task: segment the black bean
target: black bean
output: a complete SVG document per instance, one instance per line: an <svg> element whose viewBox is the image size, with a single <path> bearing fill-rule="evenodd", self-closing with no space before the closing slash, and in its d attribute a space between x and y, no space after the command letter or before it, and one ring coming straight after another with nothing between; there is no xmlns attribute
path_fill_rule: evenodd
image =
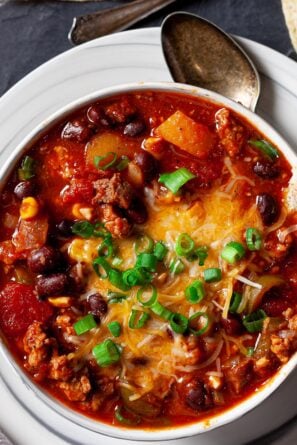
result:
<svg viewBox="0 0 297 445"><path fill-rule="evenodd" d="M56 225L56 228L60 236L65 237L65 238L73 236L72 230L71 230L74 223L72 221L65 219L64 218L61 222Z"/></svg>
<svg viewBox="0 0 297 445"><path fill-rule="evenodd" d="M149 358L143 357L135 357L131 359L131 362L136 366L143 366L147 365L149 360L147 359Z"/></svg>
<svg viewBox="0 0 297 445"><path fill-rule="evenodd" d="M62 136L64 139L68 139L76 141L80 143L83 143L87 141L91 136L92 132L91 128L88 127L87 123L77 120L73 120L75 121L69 121L65 126L62 131Z"/></svg>
<svg viewBox="0 0 297 445"><path fill-rule="evenodd" d="M200 411L204 409L205 409L205 394L204 383L201 381L197 380L187 388L186 396L185 400L187 405L191 408L196 411Z"/></svg>
<svg viewBox="0 0 297 445"><path fill-rule="evenodd" d="M271 163L272 162L257 161L255 165L253 166L253 170L256 175L264 179L272 179L278 177L280 173L280 171L279 167Z"/></svg>
<svg viewBox="0 0 297 445"><path fill-rule="evenodd" d="M99 105L94 105L90 107L89 107L87 111L87 117L90 122L99 125L102 118L102 111Z"/></svg>
<svg viewBox="0 0 297 445"><path fill-rule="evenodd" d="M128 136L134 137L139 135L145 131L145 123L141 120L136 120L127 124L124 128L124 134Z"/></svg>
<svg viewBox="0 0 297 445"><path fill-rule="evenodd" d="M142 224L146 222L148 217L148 215L146 207L140 198L135 198L132 202L130 207L126 210L127 218L128 216L129 221L135 224Z"/></svg>
<svg viewBox="0 0 297 445"><path fill-rule="evenodd" d="M68 280L66 274L60 273L48 275L47 276L41 275L37 277L36 282L36 288L37 292L40 297L44 297L54 295L58 295L64 293L68 284Z"/></svg>
<svg viewBox="0 0 297 445"><path fill-rule="evenodd" d="M24 198L30 196L34 196L35 192L35 183L32 181L21 181L23 182L19 182L14 189L14 193L18 199L22 200Z"/></svg>
<svg viewBox="0 0 297 445"><path fill-rule="evenodd" d="M30 252L27 259L27 263L30 270L35 273L41 274L50 272L58 268L61 264L61 255L59 251L55 249L50 246L45 246L34 250Z"/></svg>
<svg viewBox="0 0 297 445"><path fill-rule="evenodd" d="M157 163L154 157L149 153L144 150L143 150L136 153L135 152L134 158L137 164L141 169L143 173L145 182L149 182L150 181L157 175L158 171Z"/></svg>
<svg viewBox="0 0 297 445"><path fill-rule="evenodd" d="M256 201L257 207L262 219L262 220L265 225L271 225L278 219L279 213L279 208L277 203L274 197L267 193L263 193L259 195L258 194Z"/></svg>
<svg viewBox="0 0 297 445"><path fill-rule="evenodd" d="M239 319L234 315L229 314L227 319L223 318L221 320L221 324L222 326L225 330L227 334L232 336L234 335L238 335L242 332L243 328L241 323Z"/></svg>
<svg viewBox="0 0 297 445"><path fill-rule="evenodd" d="M90 312L94 315L98 317L105 315L107 313L108 309L107 303L99 293L94 293L96 294L93 294L88 297L88 301L90 309Z"/></svg>

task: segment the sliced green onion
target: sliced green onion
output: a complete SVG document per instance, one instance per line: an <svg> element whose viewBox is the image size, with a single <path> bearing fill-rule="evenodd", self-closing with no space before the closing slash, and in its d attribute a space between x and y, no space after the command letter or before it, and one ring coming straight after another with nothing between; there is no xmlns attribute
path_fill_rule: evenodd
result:
<svg viewBox="0 0 297 445"><path fill-rule="evenodd" d="M36 162L33 158L29 156L25 156L22 161L21 166L22 167L18 169L18 176L20 180L28 180L35 176Z"/></svg>
<svg viewBox="0 0 297 445"><path fill-rule="evenodd" d="M104 258L100 257L98 258L96 258L93 262L93 267L96 273L100 278L104 279L108 277L111 270L111 266L110 265Z"/></svg>
<svg viewBox="0 0 297 445"><path fill-rule="evenodd" d="M144 284L150 281L151 280L151 276L149 272L143 268L139 267L135 267L127 270L123 273L123 280L126 285L130 287Z"/></svg>
<svg viewBox="0 0 297 445"><path fill-rule="evenodd" d="M216 282L220 281L222 278L222 273L221 269L217 268L210 268L204 270L204 280L209 283Z"/></svg>
<svg viewBox="0 0 297 445"><path fill-rule="evenodd" d="M178 236L175 247L175 250L178 256L186 256L190 254L193 250L195 246L194 240L187 234L183 233Z"/></svg>
<svg viewBox="0 0 297 445"><path fill-rule="evenodd" d="M77 335L81 335L89 331L97 326L97 324L92 314L91 314L86 315L86 316L74 323L73 327Z"/></svg>
<svg viewBox="0 0 297 445"><path fill-rule="evenodd" d="M279 153L277 149L272 145L268 142L264 140L255 140L253 139L248 141L249 145L256 148L269 158L273 160L279 157Z"/></svg>
<svg viewBox="0 0 297 445"><path fill-rule="evenodd" d="M117 269L112 269L112 267L109 271L108 276L108 278L111 284L112 284L116 287L124 291L126 291L130 289L130 286L125 283L123 277L123 273Z"/></svg>
<svg viewBox="0 0 297 445"><path fill-rule="evenodd" d="M154 285L149 285L148 286L140 288L137 292L137 300L145 307L150 307L156 302L157 296L157 291ZM145 300L145 294L146 294L149 293L148 298L147 296Z"/></svg>
<svg viewBox="0 0 297 445"><path fill-rule="evenodd" d="M246 241L248 249L252 251L256 251L261 249L262 245L262 237L260 232L255 228L248 228L246 231Z"/></svg>
<svg viewBox="0 0 297 445"><path fill-rule="evenodd" d="M111 236L110 231L109 233L105 227L104 223L100 222L96 222L94 225L94 229L93 236L98 237L104 238L110 236Z"/></svg>
<svg viewBox="0 0 297 445"><path fill-rule="evenodd" d="M111 258L114 254L114 247L111 235L108 235L103 241L100 245L98 249L98 255L102 257L102 256L106 258Z"/></svg>
<svg viewBox="0 0 297 445"><path fill-rule="evenodd" d="M196 280L188 286L185 290L186 299L191 303L199 303L204 298L205 294L204 286L203 285L202 281L198 280Z"/></svg>
<svg viewBox="0 0 297 445"><path fill-rule="evenodd" d="M116 166L116 170L121 171L125 169L125 167L126 169L128 165L130 161L130 160L127 156L123 155Z"/></svg>
<svg viewBox="0 0 297 445"><path fill-rule="evenodd" d="M106 170L112 167L116 164L117 160L117 154L114 152L108 152L108 153L102 156L95 156L94 159L94 163L95 167L101 170Z"/></svg>
<svg viewBox="0 0 297 445"><path fill-rule="evenodd" d="M251 333L258 332L262 330L263 324L264 319L267 317L265 312L261 309L258 310L244 317L243 322L243 324L247 331Z"/></svg>
<svg viewBox="0 0 297 445"><path fill-rule="evenodd" d="M181 259L177 258L173 258L175 259L172 259L169 265L169 269L172 274L175 275L179 274L184 271L185 267L185 266Z"/></svg>
<svg viewBox="0 0 297 445"><path fill-rule="evenodd" d="M158 261L162 261L165 257L168 251L167 247L161 242L157 242L154 247L154 248L153 252Z"/></svg>
<svg viewBox="0 0 297 445"><path fill-rule="evenodd" d="M199 266L203 266L205 263L205 261L208 256L208 247L206 246L201 246L196 249L195 249L194 253L198 256L199 262Z"/></svg>
<svg viewBox="0 0 297 445"><path fill-rule="evenodd" d="M123 407L117 406L114 413L115 418L119 423L127 425L136 425L140 423L141 422L141 418L135 414L133 413L129 413L131 412L126 409L126 411L130 414L132 414L133 418L130 419L130 418L123 416L122 411L123 413Z"/></svg>
<svg viewBox="0 0 297 445"><path fill-rule="evenodd" d="M121 302L127 299L127 295L112 291L108 291L107 295L108 297L108 304L120 303Z"/></svg>
<svg viewBox="0 0 297 445"><path fill-rule="evenodd" d="M107 324L107 327L111 333L114 337L119 337L121 333L121 326L119 322L115 321L114 321Z"/></svg>
<svg viewBox="0 0 297 445"><path fill-rule="evenodd" d="M93 236L94 232L94 225L89 222L84 220L82 221L78 221L73 224L71 228L72 233L78 235L83 238L90 238Z"/></svg>
<svg viewBox="0 0 297 445"><path fill-rule="evenodd" d="M196 313L192 315L189 319L189 329L192 334L196 336L199 336L204 334L207 330L209 326L209 317L206 312L196 312ZM194 320L200 324L201 323L201 319L205 321L200 329L200 325L198 330L190 326L194 324L193 323Z"/></svg>
<svg viewBox="0 0 297 445"><path fill-rule="evenodd" d="M116 267L122 264L123 263L123 259L122 259L118 257L114 257L112 261L112 265Z"/></svg>
<svg viewBox="0 0 297 445"><path fill-rule="evenodd" d="M247 355L249 357L253 356L253 355L255 351L256 350L252 347L248 347L247 350L246 356Z"/></svg>
<svg viewBox="0 0 297 445"><path fill-rule="evenodd" d="M221 257L227 262L231 264L235 263L244 257L245 253L245 249L243 245L241 243L232 241L227 244L226 244L221 253Z"/></svg>
<svg viewBox="0 0 297 445"><path fill-rule="evenodd" d="M153 251L154 243L153 239L146 235L144 235L140 237L135 241L134 249L135 247L135 253L138 255L142 253L150 253Z"/></svg>
<svg viewBox="0 0 297 445"><path fill-rule="evenodd" d="M171 316L170 321L170 325L172 329L174 332L182 334L183 333L187 330L189 321L188 318L183 315L179 313L173 313Z"/></svg>
<svg viewBox="0 0 297 445"><path fill-rule="evenodd" d="M92 353L96 360L99 366L104 367L105 367L109 366L118 362L120 358L120 352L119 347L110 339L108 339L103 342L97 345L93 348Z"/></svg>
<svg viewBox="0 0 297 445"><path fill-rule="evenodd" d="M132 309L131 313L129 318L128 325L130 329L138 329L144 327L144 326L150 317L150 315L146 312L141 311L134 309Z"/></svg>
<svg viewBox="0 0 297 445"><path fill-rule="evenodd" d="M165 319L166 320L170 320L171 316L172 316L172 312L166 308L160 303L157 301L155 301L150 308L152 311L153 312L161 318Z"/></svg>
<svg viewBox="0 0 297 445"><path fill-rule="evenodd" d="M176 194L184 184L185 184L190 180L196 177L195 175L191 173L188 169L184 168L181 168L173 172L161 174L159 178L159 182L163 183L173 194Z"/></svg>
<svg viewBox="0 0 297 445"><path fill-rule="evenodd" d="M231 295L231 300L229 310L230 313L236 313L239 306L241 302L242 298L242 294L241 294L237 292L233 292L232 297Z"/></svg>
<svg viewBox="0 0 297 445"><path fill-rule="evenodd" d="M138 255L136 263L136 267L142 267L149 270L153 272L156 270L157 264L157 259L155 255L150 253L142 253Z"/></svg>

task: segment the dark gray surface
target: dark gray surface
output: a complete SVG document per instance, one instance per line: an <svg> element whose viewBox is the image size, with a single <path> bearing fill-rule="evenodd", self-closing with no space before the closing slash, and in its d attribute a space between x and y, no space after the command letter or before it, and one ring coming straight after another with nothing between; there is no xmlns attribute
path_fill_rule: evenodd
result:
<svg viewBox="0 0 297 445"><path fill-rule="evenodd" d="M0 96L9 88L26 74L47 60L71 47L67 37L73 16L82 14L102 8L124 3L126 1L106 1L86 3L73 3L54 1L12 1L8 1L0 7ZM145 27L159 25L166 14L176 10L183 10L196 13L216 23L228 32L252 39L271 47L285 54L289 53L292 48L282 13L280 0L178 0L175 4L141 22L137 26Z"/></svg>

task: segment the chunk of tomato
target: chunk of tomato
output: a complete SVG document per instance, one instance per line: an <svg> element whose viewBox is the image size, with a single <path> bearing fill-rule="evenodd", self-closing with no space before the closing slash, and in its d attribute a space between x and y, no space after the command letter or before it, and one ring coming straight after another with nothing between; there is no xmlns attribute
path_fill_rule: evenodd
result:
<svg viewBox="0 0 297 445"><path fill-rule="evenodd" d="M12 282L8 282L0 293L0 326L4 334L9 337L17 337L25 332L29 325L34 321L39 321L43 323L47 322L53 314L53 309L47 302L38 300L38 298L34 290L34 286Z"/></svg>

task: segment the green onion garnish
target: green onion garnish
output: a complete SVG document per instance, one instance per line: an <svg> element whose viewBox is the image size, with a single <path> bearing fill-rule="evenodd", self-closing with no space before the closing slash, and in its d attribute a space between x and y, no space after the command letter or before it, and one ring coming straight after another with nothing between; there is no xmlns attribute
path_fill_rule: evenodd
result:
<svg viewBox="0 0 297 445"><path fill-rule="evenodd" d="M153 252L158 261L162 261L166 255L168 250L166 246L161 242L157 242L154 247L154 248Z"/></svg>
<svg viewBox="0 0 297 445"><path fill-rule="evenodd" d="M244 317L243 322L243 324L247 331L251 333L258 332L262 330L263 324L264 319L267 317L265 312L261 309L258 310Z"/></svg>
<svg viewBox="0 0 297 445"><path fill-rule="evenodd" d="M247 355L249 357L253 356L253 355L255 351L256 350L252 347L248 347L247 350L246 356Z"/></svg>
<svg viewBox="0 0 297 445"><path fill-rule="evenodd" d="M279 153L277 149L272 145L268 142L264 140L255 140L253 139L248 141L249 145L256 148L269 158L273 160L279 157Z"/></svg>
<svg viewBox="0 0 297 445"><path fill-rule="evenodd" d="M185 290L186 299L191 303L198 303L204 298L205 294L204 286L203 285L202 281L198 280L196 280L188 286Z"/></svg>
<svg viewBox="0 0 297 445"><path fill-rule="evenodd" d="M161 174L159 178L159 182L163 183L173 194L176 194L184 184L185 184L190 180L196 177L195 175L190 172L187 168L181 168L173 172Z"/></svg>
<svg viewBox="0 0 297 445"><path fill-rule="evenodd" d="M172 274L175 275L180 274L185 268L185 266L181 259L177 258L173 258L175 259L172 259L169 265L169 269Z"/></svg>
<svg viewBox="0 0 297 445"><path fill-rule="evenodd" d="M106 170L112 167L116 164L117 160L117 154L114 152L108 152L108 153L102 156L95 156L94 159L94 163L95 167L101 170Z"/></svg>
<svg viewBox="0 0 297 445"><path fill-rule="evenodd" d="M150 253L142 253L138 255L136 263L136 267L141 267L153 272L156 270L157 264L157 259L155 255Z"/></svg>
<svg viewBox="0 0 297 445"><path fill-rule="evenodd" d="M100 278L104 279L108 277L111 270L111 266L110 265L104 258L100 257L98 258L96 258L93 262L93 267L96 273Z"/></svg>
<svg viewBox="0 0 297 445"><path fill-rule="evenodd" d="M112 291L108 291L107 295L108 297L108 304L120 303L121 302L127 299L127 295Z"/></svg>
<svg viewBox="0 0 297 445"><path fill-rule="evenodd" d="M187 330L189 321L188 318L183 315L179 313L173 313L171 316L170 321L170 325L172 329L174 332L182 334L183 333Z"/></svg>
<svg viewBox="0 0 297 445"><path fill-rule="evenodd" d="M89 222L84 220L82 221L78 221L73 224L71 228L73 234L79 235L80 237L85 238L90 238L93 236L94 232L94 225Z"/></svg>
<svg viewBox="0 0 297 445"><path fill-rule="evenodd" d="M204 270L204 280L209 283L216 282L220 281L222 278L222 273L221 269L217 268L211 268Z"/></svg>
<svg viewBox="0 0 297 445"><path fill-rule="evenodd" d="M103 342L95 346L92 351L93 355L95 358L99 366L104 367L105 367L109 366L118 362L120 358L120 352L119 348L112 340L108 339Z"/></svg>
<svg viewBox="0 0 297 445"><path fill-rule="evenodd" d="M134 246L135 252L138 255L142 253L152 253L154 245L154 243L153 239L146 235L144 235L136 239Z"/></svg>
<svg viewBox="0 0 297 445"><path fill-rule="evenodd" d="M106 236L102 243L100 245L98 249L98 255L102 257L102 256L106 258L111 258L114 254L114 247L111 235L107 235L109 236Z"/></svg>
<svg viewBox="0 0 297 445"><path fill-rule="evenodd" d="M121 333L121 326L119 322L115 321L114 321L107 324L107 327L111 333L114 337L119 337Z"/></svg>
<svg viewBox="0 0 297 445"><path fill-rule="evenodd" d="M150 318L150 315L146 312L141 311L134 309L132 309L129 319L128 325L130 329L138 329L144 327L144 326L149 318Z"/></svg>
<svg viewBox="0 0 297 445"><path fill-rule="evenodd" d="M128 165L130 161L130 160L127 156L123 155L116 166L116 170L121 171L125 169L125 167L126 169Z"/></svg>
<svg viewBox="0 0 297 445"><path fill-rule="evenodd" d="M260 232L255 228L248 228L246 231L246 241L248 249L252 251L256 251L261 249L262 245L262 237Z"/></svg>
<svg viewBox="0 0 297 445"><path fill-rule="evenodd" d="M18 174L19 180L28 180L35 176L36 165L36 161L32 158L29 156L25 156L21 164L21 168L18 169Z"/></svg>
<svg viewBox="0 0 297 445"><path fill-rule="evenodd" d="M239 306L241 302L242 298L242 294L241 294L237 292L233 292L232 296L231 297L230 305L229 310L230 313L236 313Z"/></svg>
<svg viewBox="0 0 297 445"><path fill-rule="evenodd" d="M196 336L199 336L203 334L207 331L209 324L209 316L204 312L196 312L196 313L192 315L189 319L189 329L192 334ZM198 329L193 328L194 321L199 324L198 325ZM201 320L203 320L203 324L201 328L200 326L201 324Z"/></svg>
<svg viewBox="0 0 297 445"><path fill-rule="evenodd" d="M169 320L172 315L172 312L166 308L160 303L157 301L155 301L155 302L150 308L152 311L153 312L160 317L166 320Z"/></svg>
<svg viewBox="0 0 297 445"><path fill-rule="evenodd" d="M134 267L123 272L123 280L126 285L130 287L138 285L143 285L151 281L152 277L149 271L141 267Z"/></svg>
<svg viewBox="0 0 297 445"><path fill-rule="evenodd" d="M205 263L205 261L208 256L208 247L206 246L201 246L195 249L188 255L187 256L187 260L192 262L193 261L199 260L199 266L203 266Z"/></svg>
<svg viewBox="0 0 297 445"><path fill-rule="evenodd" d="M178 236L175 247L175 250L178 256L186 256L190 254L193 250L195 246L194 240L187 234L183 233Z"/></svg>
<svg viewBox="0 0 297 445"><path fill-rule="evenodd" d="M93 236L95 237L99 237L103 238L111 236L110 232L105 228L105 224L99 221L94 224L94 229Z"/></svg>
<svg viewBox="0 0 297 445"><path fill-rule="evenodd" d="M123 412L123 407L117 406L114 413L115 418L119 423L127 425L136 425L140 423L141 422L141 418L134 413L129 413L131 412L126 409L126 410L129 414L133 416L131 419L124 416L123 417L122 410Z"/></svg>
<svg viewBox="0 0 297 445"><path fill-rule="evenodd" d="M232 241L227 244L226 244L221 253L221 255L222 259L223 259L230 264L234 264L235 263L244 257L245 253L245 249L243 245L241 243Z"/></svg>
<svg viewBox="0 0 297 445"><path fill-rule="evenodd" d="M97 326L96 322L92 314L91 314L86 315L86 316L74 323L73 327L77 335L81 335L89 331Z"/></svg>
<svg viewBox="0 0 297 445"><path fill-rule="evenodd" d="M145 307L150 307L156 302L157 298L157 291L154 285L148 285L148 286L140 288L137 292L137 300Z"/></svg>
<svg viewBox="0 0 297 445"><path fill-rule="evenodd" d="M124 291L125 291L129 290L131 286L126 284L123 278L123 273L117 269L110 269L108 274L108 278L111 284L112 284L116 287Z"/></svg>

